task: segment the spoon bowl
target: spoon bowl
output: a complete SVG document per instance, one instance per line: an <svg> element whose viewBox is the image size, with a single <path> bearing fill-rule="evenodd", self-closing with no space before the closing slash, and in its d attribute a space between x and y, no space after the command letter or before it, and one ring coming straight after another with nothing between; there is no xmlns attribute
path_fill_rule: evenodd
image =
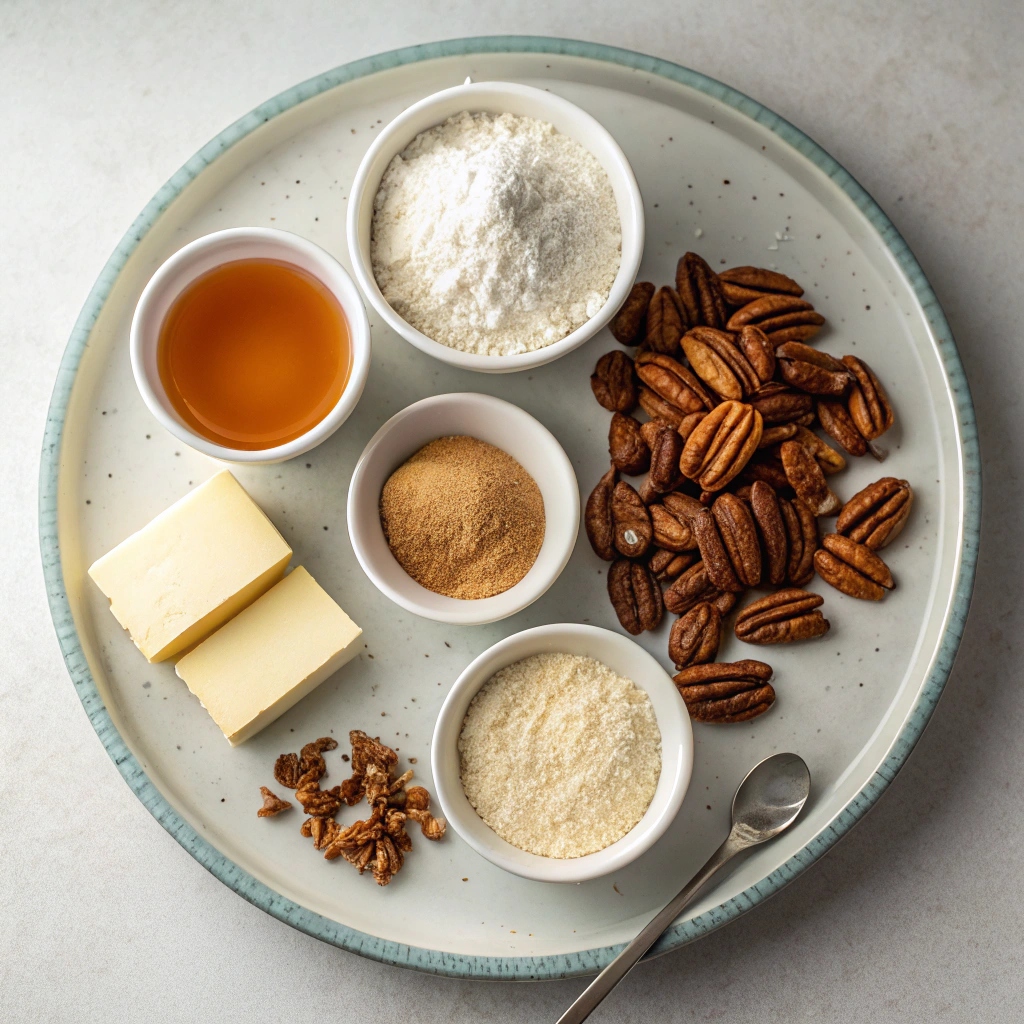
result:
<svg viewBox="0 0 1024 1024"><path fill-rule="evenodd" d="M733 832L741 834L745 845L755 845L772 838L788 827L800 813L808 798L810 790L810 773L803 759L792 753L781 753L766 758L751 769L736 790L732 804Z"/></svg>

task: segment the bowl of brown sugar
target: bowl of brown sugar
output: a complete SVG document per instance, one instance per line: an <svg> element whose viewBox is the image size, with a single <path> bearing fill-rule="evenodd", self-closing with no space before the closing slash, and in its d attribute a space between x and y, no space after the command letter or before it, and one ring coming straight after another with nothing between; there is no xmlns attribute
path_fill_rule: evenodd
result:
<svg viewBox="0 0 1024 1024"><path fill-rule="evenodd" d="M533 417L513 404L483 394L459 393L431 397L410 405L387 421L368 443L356 466L349 489L347 512L350 538L360 565L380 591L405 609L431 620L460 624L481 624L500 620L527 607L549 589L569 560L577 536L580 512L578 487L571 464L555 437Z"/></svg>

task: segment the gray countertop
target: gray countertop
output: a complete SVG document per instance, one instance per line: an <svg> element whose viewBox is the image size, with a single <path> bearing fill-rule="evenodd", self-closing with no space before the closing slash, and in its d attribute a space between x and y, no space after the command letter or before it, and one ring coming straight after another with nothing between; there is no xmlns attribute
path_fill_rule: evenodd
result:
<svg viewBox="0 0 1024 1024"><path fill-rule="evenodd" d="M593 1020L851 1021L1020 1020L1024 910L1024 702L1017 662L1022 624L1020 540L1024 285L1017 265L1024 208L1024 62L1024 8L1014 0L959 3L880 2L558 3L403 2L314 4L301 0L107 4L6 1L0 8L0 348L6 369L0 376L0 521L5 582L0 594L0 1019L24 1021L417 1021L553 1021L584 984L576 981L519 986L441 980L381 966L308 938L248 905L199 867L154 820L124 784L86 719L64 669L46 606L36 535L36 475L45 415L55 371L75 317L106 259L139 210L172 172L221 128L266 98L319 71L378 51L444 37L526 32L610 42L686 64L752 95L811 135L853 173L894 220L933 283L956 335L977 406L985 473L983 540L973 607L958 662L928 731L878 807L822 862L772 900L715 934L635 971Z"/></svg>

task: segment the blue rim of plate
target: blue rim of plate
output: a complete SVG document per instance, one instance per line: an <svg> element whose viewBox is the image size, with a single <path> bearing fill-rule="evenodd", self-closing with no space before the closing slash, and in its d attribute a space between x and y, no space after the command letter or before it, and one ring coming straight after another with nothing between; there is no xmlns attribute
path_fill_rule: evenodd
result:
<svg viewBox="0 0 1024 1024"><path fill-rule="evenodd" d="M39 506L41 554L50 609L66 665L89 720L124 779L157 821L206 869L250 903L303 932L347 950L381 962L450 977L497 980L538 980L590 975L604 967L622 947L618 945L552 956L490 957L453 954L388 941L354 930L299 906L253 878L203 839L174 811L146 775L113 724L89 670L73 620L64 582L57 528L57 497L64 418L79 364L96 319L126 261L145 234L182 190L227 149L270 119L327 90L365 76L409 64L445 57L506 53L540 53L605 61L667 79L714 97L767 128L821 169L849 196L879 234L915 292L934 337L955 403L962 463L963 505L960 563L949 617L932 671L890 752L865 786L821 833L778 869L742 893L694 919L677 924L667 931L649 955L666 953L729 922L777 892L822 856L873 806L905 762L933 712L951 670L966 621L976 569L980 527L981 471L975 416L968 384L947 320L924 273L902 237L876 202L839 163L797 128L752 99L722 83L680 65L620 48L566 39L525 36L496 36L449 40L399 49L339 66L279 94L228 127L191 158L153 197L121 240L99 276L77 320L60 365L48 413L41 458Z"/></svg>

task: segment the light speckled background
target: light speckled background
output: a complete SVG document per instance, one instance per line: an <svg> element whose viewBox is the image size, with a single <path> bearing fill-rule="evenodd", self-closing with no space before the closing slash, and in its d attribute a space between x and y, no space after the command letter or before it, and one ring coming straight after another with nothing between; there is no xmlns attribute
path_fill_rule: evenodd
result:
<svg viewBox="0 0 1024 1024"><path fill-rule="evenodd" d="M947 309L974 391L986 459L984 537L975 604L958 665L931 727L880 807L816 868L765 906L698 944L639 969L595 1020L1017 1020L1024 983L1018 970L1022 943L1020 821L1024 716L1014 669L1020 613L1005 610L1021 576L1021 551L1013 540L1021 488L1012 442L1020 433L1013 416L1024 355L1014 327L1022 303L1015 265L1022 217L1020 111L1024 78L1016 53L1024 23L1014 2L960 5L887 4L592 4L585 25L564 5L525 3L504 12L470 3L385 4L361 13L352 4L135 3L121 12L98 4L6 3L0 8L0 223L0 338L9 364L0 381L3 487L0 492L7 583L0 598L0 864L0 1018L25 1020L290 1021L328 1012L334 1020L553 1021L583 983L515 987L435 980L372 964L304 937L249 906L201 870L150 817L119 778L81 711L62 664L46 610L36 543L35 486L39 444L52 378L75 316L113 245L159 184L208 138L259 101L320 70L380 50L446 36L525 31L611 42L679 61L745 90L811 134L873 193L911 244Z"/></svg>

